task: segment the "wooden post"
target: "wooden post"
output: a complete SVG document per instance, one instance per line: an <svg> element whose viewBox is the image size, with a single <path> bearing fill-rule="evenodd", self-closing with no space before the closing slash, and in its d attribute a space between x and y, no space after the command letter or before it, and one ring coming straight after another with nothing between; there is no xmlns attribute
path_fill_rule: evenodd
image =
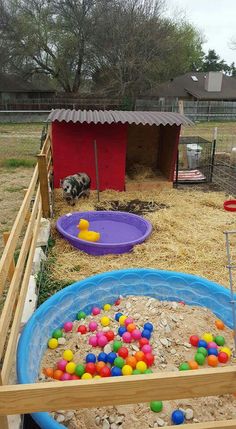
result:
<svg viewBox="0 0 236 429"><path fill-rule="evenodd" d="M48 181L47 162L46 155L44 154L40 154L38 155L37 156L38 162L39 178L40 186L40 190L42 202L42 207L43 217L48 218L50 217L50 209L49 190Z"/></svg>
<svg viewBox="0 0 236 429"><path fill-rule="evenodd" d="M11 281L13 277L15 269L15 263L13 258L10 264L8 273L7 277L9 281ZM5 246L7 242L10 235L10 233L8 232L3 232L3 239Z"/></svg>
<svg viewBox="0 0 236 429"><path fill-rule="evenodd" d="M8 420L6 415L2 416L4 415L0 415L0 428L3 429L9 429ZM3 386L1 374L1 370L0 373L0 386Z"/></svg>

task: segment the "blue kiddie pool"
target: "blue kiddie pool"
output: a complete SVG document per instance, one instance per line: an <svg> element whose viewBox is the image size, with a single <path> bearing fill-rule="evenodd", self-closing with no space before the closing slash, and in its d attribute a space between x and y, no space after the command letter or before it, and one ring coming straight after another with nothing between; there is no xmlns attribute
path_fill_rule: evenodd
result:
<svg viewBox="0 0 236 429"><path fill-rule="evenodd" d="M101 306L108 302L113 303L119 295L126 296L132 295L153 297L160 300L177 301L183 301L190 305L204 306L208 308L229 327L233 328L230 291L224 287L200 277L177 272L165 271L150 269L129 269L103 273L72 284L51 297L39 307L29 320L22 333L19 341L17 353L17 371L19 383L33 383L37 380L41 361L46 348L48 339L51 335L53 330L61 326L67 320L75 320L77 312L82 310L89 314L95 304ZM64 425L58 423L47 412L31 414L41 429L66 429Z"/></svg>

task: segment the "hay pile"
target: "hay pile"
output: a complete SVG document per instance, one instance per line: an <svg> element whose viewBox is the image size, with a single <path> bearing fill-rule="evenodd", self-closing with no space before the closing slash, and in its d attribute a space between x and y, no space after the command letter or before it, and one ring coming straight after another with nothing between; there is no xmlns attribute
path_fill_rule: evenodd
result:
<svg viewBox="0 0 236 429"><path fill-rule="evenodd" d="M128 192L105 191L101 193L101 202L117 199L122 202L138 198L145 201L152 201L161 204L165 204L170 207L143 216L153 223L153 232L149 239L144 243L135 247L132 253L120 255L109 255L98 257L88 255L74 248L59 236L55 228L55 221L52 230L56 243L53 249L54 262L51 268L53 277L58 280L73 282L98 273L119 269L132 268L152 268L179 271L199 275L228 287L228 276L225 243L224 231L236 229L236 214L223 210L223 203L226 198L224 194L215 192L207 193L190 189L179 190L173 189L168 189L164 191ZM63 201L60 190L55 190L55 220L61 215L74 211L80 211L93 210L97 202L96 192L91 192L89 200L79 200L73 208L69 206Z"/></svg>

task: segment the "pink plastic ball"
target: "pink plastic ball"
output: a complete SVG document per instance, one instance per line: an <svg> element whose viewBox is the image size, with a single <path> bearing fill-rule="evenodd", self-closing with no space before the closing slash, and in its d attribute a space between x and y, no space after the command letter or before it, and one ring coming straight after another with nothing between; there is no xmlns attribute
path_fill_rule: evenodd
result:
<svg viewBox="0 0 236 429"><path fill-rule="evenodd" d="M98 325L97 322L93 321L91 321L88 326L89 326L89 330L93 332L96 330Z"/></svg>
<svg viewBox="0 0 236 429"><path fill-rule="evenodd" d="M92 313L94 316L100 314L101 311L99 307L93 307L92 309Z"/></svg>
<svg viewBox="0 0 236 429"><path fill-rule="evenodd" d="M102 331L98 331L96 334L97 338L101 337L99 336L104 336L104 332Z"/></svg>
<svg viewBox="0 0 236 429"><path fill-rule="evenodd" d="M151 353L152 353L152 347L148 344L144 345L141 349L141 350L144 354Z"/></svg>
<svg viewBox="0 0 236 429"><path fill-rule="evenodd" d="M139 340L141 337L141 331L137 329L136 329L134 330L133 330L131 334L133 339L135 340Z"/></svg>
<svg viewBox="0 0 236 429"><path fill-rule="evenodd" d="M94 347L96 347L98 344L98 338L95 336L91 336L89 339L89 344Z"/></svg>
<svg viewBox="0 0 236 429"><path fill-rule="evenodd" d="M70 374L65 372L62 376L61 379L61 381L66 381L71 380L71 375Z"/></svg>
<svg viewBox="0 0 236 429"><path fill-rule="evenodd" d="M122 336L123 341L126 343L130 343L132 341L132 337L131 333L127 332L125 332Z"/></svg>
<svg viewBox="0 0 236 429"><path fill-rule="evenodd" d="M73 323L71 322L65 322L64 326L63 327L65 332L71 332L73 328Z"/></svg>
<svg viewBox="0 0 236 429"><path fill-rule="evenodd" d="M106 339L105 335L101 336L99 336L98 339L98 344L100 347L104 347L108 342L107 337Z"/></svg>
<svg viewBox="0 0 236 429"><path fill-rule="evenodd" d="M65 371L66 366L68 362L69 361L64 360L66 359L62 359L58 361L57 364L57 369L62 370L60 371Z"/></svg>
<svg viewBox="0 0 236 429"><path fill-rule="evenodd" d="M214 348L218 348L218 345L214 342L209 342L207 345L207 349Z"/></svg>
<svg viewBox="0 0 236 429"><path fill-rule="evenodd" d="M134 323L133 322L133 319L129 317L126 319L125 318L125 322L124 322L126 327L130 324Z"/></svg>

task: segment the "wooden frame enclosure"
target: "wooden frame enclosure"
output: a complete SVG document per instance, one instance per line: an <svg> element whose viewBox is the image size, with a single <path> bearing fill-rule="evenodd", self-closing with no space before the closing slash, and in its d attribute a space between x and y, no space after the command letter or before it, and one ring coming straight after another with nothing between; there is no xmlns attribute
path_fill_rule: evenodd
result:
<svg viewBox="0 0 236 429"><path fill-rule="evenodd" d="M144 402L158 399L165 400L228 394L236 393L236 365L230 366L192 371L158 373L134 376L107 378L96 380L83 380L63 382L38 383L23 385L9 385L9 378L14 362L21 320L32 264L41 218L50 216L50 201L49 182L51 171L52 160L50 135L48 135L43 146L28 189L9 236L5 234L5 248L0 263L0 293L7 292L5 303L0 318L0 359L2 363L0 371L0 429L9 429L7 415L14 414L20 414L61 409L83 408ZM236 419L228 421L213 422L185 425L185 429L219 429L236 428ZM21 246L17 263L13 262L15 249L19 242L19 238L22 231L26 232ZM31 208L32 196L34 200Z"/></svg>

